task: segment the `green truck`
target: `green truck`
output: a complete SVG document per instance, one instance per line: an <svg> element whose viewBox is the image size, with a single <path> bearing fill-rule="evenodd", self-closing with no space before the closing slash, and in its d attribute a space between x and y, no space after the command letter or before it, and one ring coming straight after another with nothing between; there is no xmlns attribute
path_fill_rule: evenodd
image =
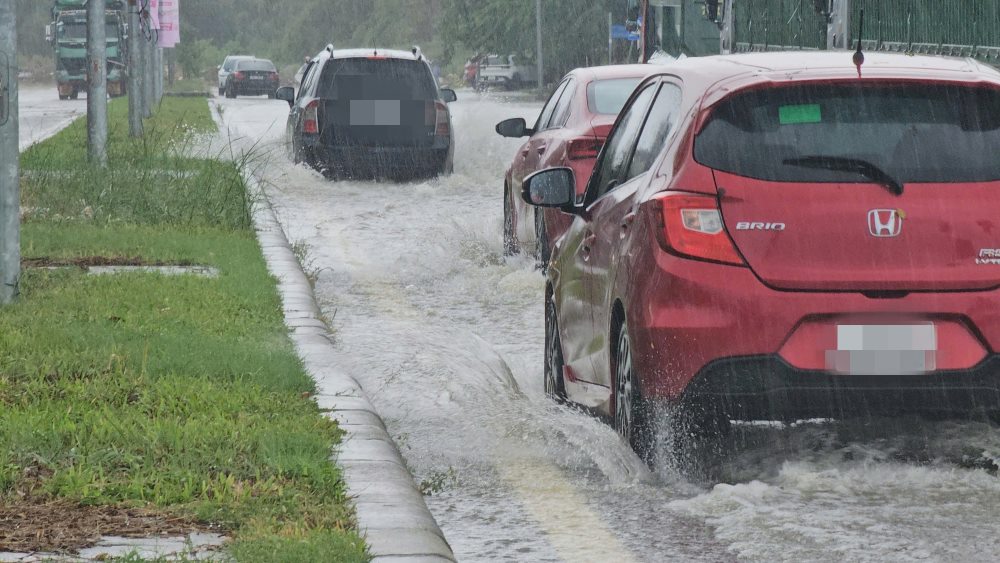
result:
<svg viewBox="0 0 1000 563"><path fill-rule="evenodd" d="M55 0L52 10L52 21L46 28L47 39L53 45L56 62L55 76L60 100L76 99L80 91L87 88L87 0ZM102 0L106 3L107 73L108 78L107 89L109 96L118 97L126 93L126 74L125 69L126 31L127 14L124 0Z"/></svg>

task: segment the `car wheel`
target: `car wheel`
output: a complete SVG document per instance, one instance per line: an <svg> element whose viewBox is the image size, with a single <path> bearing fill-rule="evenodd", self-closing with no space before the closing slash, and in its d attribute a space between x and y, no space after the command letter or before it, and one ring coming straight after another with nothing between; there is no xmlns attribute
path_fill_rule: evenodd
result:
<svg viewBox="0 0 1000 563"><path fill-rule="evenodd" d="M70 95L69 98L74 100L78 99L79 95L79 91L74 89Z"/></svg>
<svg viewBox="0 0 1000 563"><path fill-rule="evenodd" d="M648 463L652 463L653 443L653 432L648 420L646 407L640 395L637 375L633 359L633 350L627 323L623 319L620 324L613 362L614 368L614 423L616 431L632 448L640 458Z"/></svg>
<svg viewBox="0 0 1000 563"><path fill-rule="evenodd" d="M226 98L233 99L237 98L237 93L236 95L235 87L231 84L229 84L226 89L225 94Z"/></svg>
<svg viewBox="0 0 1000 563"><path fill-rule="evenodd" d="M519 245L514 228L514 220L511 201L510 200L510 189L504 189L504 213L503 232L504 254L509 257L520 252Z"/></svg>
<svg viewBox="0 0 1000 563"><path fill-rule="evenodd" d="M223 96L225 93L225 88L223 87L219 87L218 90L218 94L219 96Z"/></svg>
<svg viewBox="0 0 1000 563"><path fill-rule="evenodd" d="M544 213L537 208L534 213L535 219L535 234L536 238L535 249L535 253L538 267L544 271L549 263L551 252L544 221Z"/></svg>
<svg viewBox="0 0 1000 563"><path fill-rule="evenodd" d="M545 326L545 359L543 368L544 386L545 395L562 404L566 401L565 382L563 378L563 358L558 327L558 320L554 302L550 299L547 303Z"/></svg>

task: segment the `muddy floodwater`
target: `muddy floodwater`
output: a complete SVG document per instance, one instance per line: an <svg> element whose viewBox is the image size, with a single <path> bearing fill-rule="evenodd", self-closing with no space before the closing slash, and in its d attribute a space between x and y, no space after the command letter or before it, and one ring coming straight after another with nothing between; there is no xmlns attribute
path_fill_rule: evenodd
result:
<svg viewBox="0 0 1000 563"><path fill-rule="evenodd" d="M520 143L494 134L494 123L508 117L537 115L540 104L461 92L452 107L457 143L453 176L403 184L330 180L285 158L283 142L287 104L263 99L217 100L234 141L241 147L259 141L257 151L268 155L258 170L290 240L305 250L305 269L317 278L316 292L334 332L344 369L358 378L383 416L460 561L1000 561L1000 431L988 423L899 420L818 421L787 427L771 424L740 425L719 483L690 483L667 464L651 473L602 421L545 399L542 388L543 320L543 279L530 257L503 258L501 237L503 172Z"/></svg>

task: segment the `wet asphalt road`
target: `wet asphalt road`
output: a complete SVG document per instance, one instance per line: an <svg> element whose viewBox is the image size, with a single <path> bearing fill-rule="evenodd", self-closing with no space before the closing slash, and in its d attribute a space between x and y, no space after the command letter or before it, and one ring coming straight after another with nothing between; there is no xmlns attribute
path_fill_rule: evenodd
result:
<svg viewBox="0 0 1000 563"><path fill-rule="evenodd" d="M22 151L32 144L48 137L64 127L74 119L86 115L86 95L77 100L59 100L54 82L50 87L44 86L21 86L19 90L19 147Z"/></svg>
<svg viewBox="0 0 1000 563"><path fill-rule="evenodd" d="M667 465L651 473L604 423L544 399L541 380L543 282L529 257L502 258L502 173L519 143L495 136L492 124L506 117L537 115L538 104L505 101L463 92L453 109L457 140L455 175L416 183L333 182L284 158L282 143L287 105L257 97L218 101L236 147L256 146L258 172L269 181L268 192L291 241L306 249L305 269L317 276L316 293L335 333L344 368L360 380L383 415L416 478L429 491L428 503L461 561L1000 561L1000 482L994 473L1000 458L1000 431L984 423L868 420L804 424L783 428L764 424L739 428L720 483L691 483ZM49 101L43 92L22 94L23 119L37 119L40 132L63 110L53 91Z"/></svg>

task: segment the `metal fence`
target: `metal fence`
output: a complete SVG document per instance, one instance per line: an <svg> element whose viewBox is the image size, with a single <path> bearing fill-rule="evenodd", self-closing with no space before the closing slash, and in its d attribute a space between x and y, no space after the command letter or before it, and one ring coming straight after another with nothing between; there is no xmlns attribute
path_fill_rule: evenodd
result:
<svg viewBox="0 0 1000 563"><path fill-rule="evenodd" d="M847 34L852 46L857 38L857 28L861 10L866 11L862 42L865 49L901 52L973 57L992 64L1000 64L1000 0L850 0L849 11L845 10ZM753 51L803 49L826 49L830 11L843 1L817 0L730 0L727 4L732 8L733 50L738 52Z"/></svg>
<svg viewBox="0 0 1000 563"><path fill-rule="evenodd" d="M821 49L826 47L827 22L825 14L816 13L816 0L735 0L733 4L733 17L734 51L753 51L809 49Z"/></svg>
<svg viewBox="0 0 1000 563"><path fill-rule="evenodd" d="M994 64L1000 61L1000 0L852 0L850 34L856 42L857 26L861 9L865 10L865 28L862 34L862 43L865 49L975 57Z"/></svg>

